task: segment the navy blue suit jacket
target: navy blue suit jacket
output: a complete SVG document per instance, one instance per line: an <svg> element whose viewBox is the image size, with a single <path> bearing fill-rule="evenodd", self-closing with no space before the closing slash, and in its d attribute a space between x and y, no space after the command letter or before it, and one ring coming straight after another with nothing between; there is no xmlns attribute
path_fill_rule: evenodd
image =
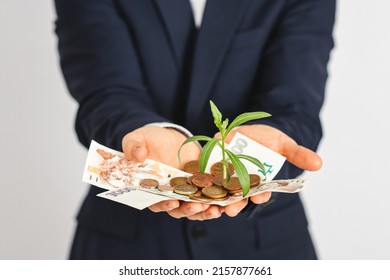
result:
<svg viewBox="0 0 390 280"><path fill-rule="evenodd" d="M279 128L300 144L313 150L317 148L322 135L319 113L323 103L329 53L333 46L332 33L335 5L334 0L208 0L201 27L196 30L188 0L56 0L57 15L56 30L59 40L59 51L63 73L70 92L79 104L76 122L76 129L80 142L87 147L92 139L120 151L123 135L151 122L173 122L185 127L195 134L214 135L215 131L208 101L213 100L227 119L232 119L244 111L267 111L274 116L257 122ZM95 197L100 190L92 187L78 215L79 225L72 252L72 258L184 259L188 258L207 259L243 258L294 259L315 258L315 253L308 233L305 215L298 195L280 195L270 206L250 208L235 218L223 218L205 222L193 222L182 219L176 220L165 214L154 214L148 210L140 211ZM286 163L278 176L282 178L294 178L302 171Z"/></svg>

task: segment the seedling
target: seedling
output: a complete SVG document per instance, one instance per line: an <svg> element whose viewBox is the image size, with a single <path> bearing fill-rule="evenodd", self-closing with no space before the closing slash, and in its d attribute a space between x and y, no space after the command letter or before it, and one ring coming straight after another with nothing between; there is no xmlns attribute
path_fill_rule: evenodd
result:
<svg viewBox="0 0 390 280"><path fill-rule="evenodd" d="M242 154L236 155L225 147L225 141L229 133L235 128L249 121L263 118L271 116L269 113L263 112L249 112L241 114L234 119L230 124L227 118L223 121L221 113L214 103L210 100L211 111L214 119L214 122L220 133L221 138L213 138L202 135L197 135L187 138L180 147L178 152L179 162L180 160L180 152L182 147L189 142L198 141L205 141L206 143L201 152L199 163L200 172L204 173L211 154L214 148L218 145L221 149L222 155L222 159L221 161L223 169L222 173L224 185L228 183L231 175L228 170L228 165L230 161L236 173L242 188L244 198L248 194L250 187L250 180L248 172L245 166L240 160L246 160L256 165L265 173L265 169L261 161L251 156Z"/></svg>

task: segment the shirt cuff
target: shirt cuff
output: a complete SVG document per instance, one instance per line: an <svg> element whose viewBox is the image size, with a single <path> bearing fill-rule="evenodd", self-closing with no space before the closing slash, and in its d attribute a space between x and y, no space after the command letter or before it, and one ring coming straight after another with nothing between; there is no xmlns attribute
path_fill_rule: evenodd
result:
<svg viewBox="0 0 390 280"><path fill-rule="evenodd" d="M154 122L156 123L151 123L144 125L147 126L155 126L167 128L173 128L177 130L187 137L190 137L194 135L190 132L190 131L183 127L179 125L173 123L167 122Z"/></svg>
<svg viewBox="0 0 390 280"><path fill-rule="evenodd" d="M171 128L175 129L180 132L185 136L188 138L188 137L192 137L193 135L191 132L182 126L173 123L167 122L154 122L156 123L151 123L144 125L147 126L155 126L167 128ZM202 148L201 144L197 141L195 143L201 150Z"/></svg>

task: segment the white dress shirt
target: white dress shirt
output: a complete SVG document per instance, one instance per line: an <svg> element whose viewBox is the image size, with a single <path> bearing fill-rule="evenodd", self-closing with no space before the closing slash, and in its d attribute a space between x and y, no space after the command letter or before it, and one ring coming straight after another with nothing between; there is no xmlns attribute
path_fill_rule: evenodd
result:
<svg viewBox="0 0 390 280"><path fill-rule="evenodd" d="M202 20L206 3L207 0L190 0L190 3L192 7L194 18L195 24L198 29L201 25Z"/></svg>

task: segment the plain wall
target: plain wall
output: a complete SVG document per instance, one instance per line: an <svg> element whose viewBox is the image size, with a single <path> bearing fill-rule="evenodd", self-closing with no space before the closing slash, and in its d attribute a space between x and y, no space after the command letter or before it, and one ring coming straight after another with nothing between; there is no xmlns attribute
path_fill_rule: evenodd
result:
<svg viewBox="0 0 390 280"><path fill-rule="evenodd" d="M0 174L1 184L0 207L0 259L66 259L75 226L75 216L88 187L80 181L87 151L78 143L73 127L77 104L71 99L65 86L59 66L54 33L54 8L51 1L2 0L0 12L0 124L1 128L0 147ZM301 192L308 214L311 229L320 259L390 259L390 218L390 184L386 181L389 173L390 141L389 93L390 35L388 31L390 24L390 2L385 0L339 0L335 33L336 46L331 56L326 101L321 115L324 125L324 137L318 150L324 161L323 170L313 173L306 173L302 176L309 179L309 183Z"/></svg>

